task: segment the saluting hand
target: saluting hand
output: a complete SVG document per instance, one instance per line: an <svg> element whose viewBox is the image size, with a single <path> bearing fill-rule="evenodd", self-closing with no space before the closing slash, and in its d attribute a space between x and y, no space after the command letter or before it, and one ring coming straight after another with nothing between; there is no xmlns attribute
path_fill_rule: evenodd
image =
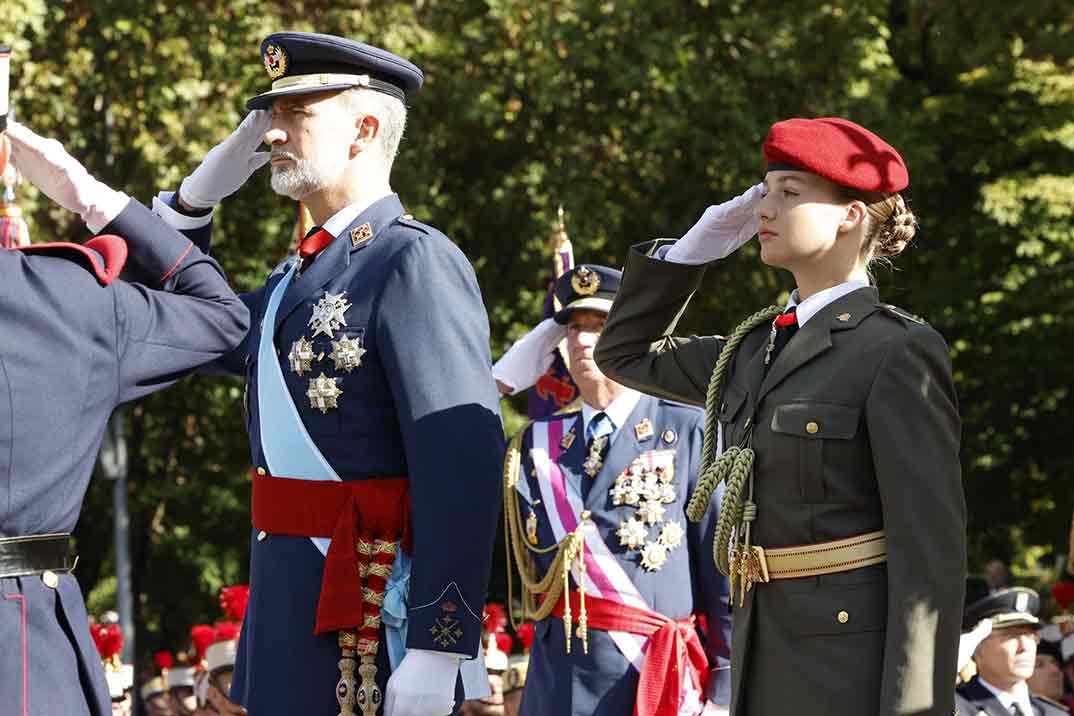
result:
<svg viewBox="0 0 1074 716"><path fill-rule="evenodd" d="M254 110L249 113L231 135L210 150L195 171L184 179L179 189L179 197L182 204L197 209L208 209L218 204L221 200L237 191L253 173L268 161L270 153L266 151L257 151L271 123L269 112L264 110Z"/></svg>
<svg viewBox="0 0 1074 716"><path fill-rule="evenodd" d="M687 264L702 264L724 258L749 241L758 232L759 220L753 211L762 198L763 189L761 184L757 184L742 194L726 202L708 207L696 224L670 248L664 258L669 261Z"/></svg>

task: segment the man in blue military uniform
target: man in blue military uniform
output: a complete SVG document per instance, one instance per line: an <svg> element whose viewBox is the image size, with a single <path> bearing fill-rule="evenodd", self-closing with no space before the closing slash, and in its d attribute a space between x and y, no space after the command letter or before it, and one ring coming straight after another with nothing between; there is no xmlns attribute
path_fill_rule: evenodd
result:
<svg viewBox="0 0 1074 716"><path fill-rule="evenodd" d="M60 206L78 212L97 237L85 244L37 244L18 251L0 251L0 500L0 682L0 710L13 716L102 716L111 713L109 691L90 632L69 543L109 417L116 406L169 385L179 375L232 349L247 332L248 312L229 287L218 264L140 204L96 181L56 143L12 122L0 142L11 141L13 163L24 176Z"/></svg>
<svg viewBox="0 0 1074 716"><path fill-rule="evenodd" d="M963 622L964 630L978 629L982 622L991 624L991 631L976 646L973 655L978 674L956 689L956 711L963 716L1011 716L1059 716L1069 713L1065 707L1031 694L1026 682L1033 673L1042 625L1038 617L1040 601L1037 592L1026 588L1015 587L980 596L966 607Z"/></svg>
<svg viewBox="0 0 1074 716"><path fill-rule="evenodd" d="M157 211L199 241L208 241L209 209L247 180L269 155L256 151L263 140L271 147L272 189L304 203L319 226L302 241L297 259L244 298L254 317L246 342L219 365L248 379L248 426L254 463L251 589L231 695L256 715L378 713L382 699L388 716L439 716L453 711L459 677L466 697L483 695L488 685L479 653L482 615L496 525L503 438L491 368L488 321L472 266L444 234L407 216L388 179L406 119L405 95L420 88L423 73L411 63L379 48L328 35L287 32L269 35L260 48L273 88L247 102L252 111L232 136L212 150L176 193L158 196Z"/></svg>
<svg viewBox="0 0 1074 716"><path fill-rule="evenodd" d="M687 523L686 509L700 462L704 413L698 409L643 395L605 377L593 361L593 349L620 282L620 271L583 263L557 279L554 292L563 308L553 316L559 332L545 324L534 330L541 337L521 342L523 353L509 351L494 369L495 378L512 390L526 389L544 365L528 348L540 342L549 350L566 336L570 373L582 396L581 407L535 421L510 443L505 469L505 510L510 547L523 583L523 602L528 617L538 620L520 712L527 716L551 714L671 716L723 712L730 697L730 623L727 580L712 568L710 552L715 506L697 523ZM699 641L694 614L705 615L708 629L704 646Z"/></svg>

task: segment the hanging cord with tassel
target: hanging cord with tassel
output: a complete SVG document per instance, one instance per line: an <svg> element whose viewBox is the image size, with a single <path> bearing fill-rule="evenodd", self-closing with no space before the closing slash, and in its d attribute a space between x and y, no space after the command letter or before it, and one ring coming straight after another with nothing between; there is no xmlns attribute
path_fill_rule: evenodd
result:
<svg viewBox="0 0 1074 716"><path fill-rule="evenodd" d="M752 473L755 454L752 448L752 426L748 427L742 446L727 447L720 455L716 454L719 427L718 410L721 391L727 369L742 342L749 333L759 326L769 323L783 311L777 306L770 306L751 315L734 330L721 351L709 382L705 405L705 422L702 451L702 462L696 486L687 506L687 516L691 521L698 522L707 510L713 494L721 482L725 482L725 491L716 528L713 546L714 560L719 571L732 579L732 592L735 579L741 576L749 552L750 524L756 517L757 511L753 499Z"/></svg>

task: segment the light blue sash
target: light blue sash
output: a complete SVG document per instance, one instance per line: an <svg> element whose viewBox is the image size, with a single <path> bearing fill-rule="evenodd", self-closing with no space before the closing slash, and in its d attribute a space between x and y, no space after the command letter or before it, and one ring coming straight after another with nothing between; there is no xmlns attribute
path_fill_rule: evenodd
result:
<svg viewBox="0 0 1074 716"><path fill-rule="evenodd" d="M293 265L272 292L264 318L259 346L257 392L262 450L269 474L298 479L322 481L342 481L308 434L289 391L274 348L274 328L277 311L296 270ZM390 663L394 670L405 654L407 623L407 604L412 560L399 548L386 589L381 615L386 631ZM322 555L327 555L330 538L310 537Z"/></svg>

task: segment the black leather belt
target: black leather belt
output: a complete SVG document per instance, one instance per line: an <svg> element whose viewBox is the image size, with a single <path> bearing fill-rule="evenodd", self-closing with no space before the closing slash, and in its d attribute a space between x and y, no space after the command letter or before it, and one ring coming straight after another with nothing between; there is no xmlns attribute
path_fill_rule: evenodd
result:
<svg viewBox="0 0 1074 716"><path fill-rule="evenodd" d="M47 572L69 572L73 567L69 544L70 535L66 533L0 538L0 578L41 575Z"/></svg>

